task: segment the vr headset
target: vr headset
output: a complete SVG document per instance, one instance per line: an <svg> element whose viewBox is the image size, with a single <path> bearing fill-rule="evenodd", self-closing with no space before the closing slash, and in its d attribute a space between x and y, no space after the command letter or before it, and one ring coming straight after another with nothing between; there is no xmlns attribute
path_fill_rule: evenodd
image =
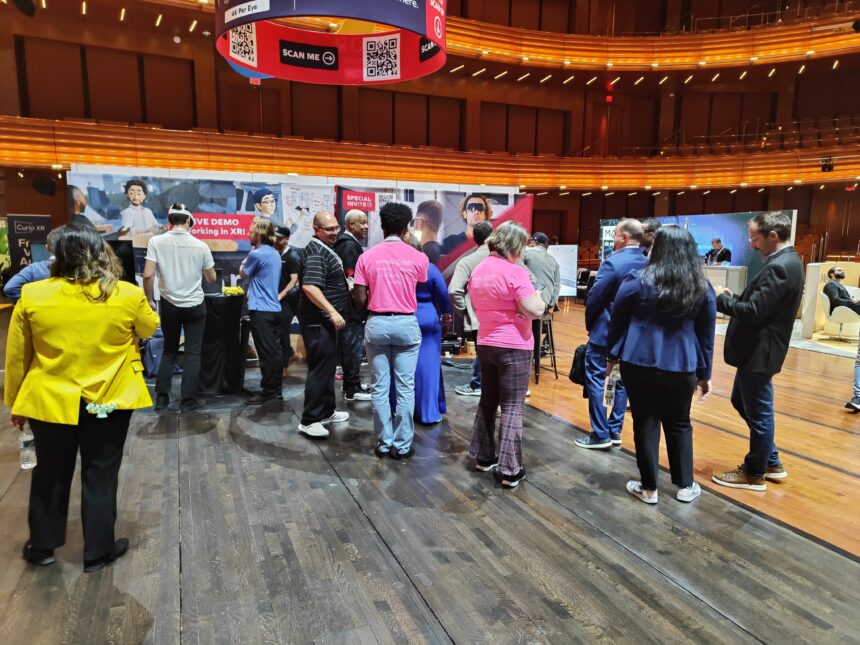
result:
<svg viewBox="0 0 860 645"><path fill-rule="evenodd" d="M194 227L194 219L192 214L185 204L179 203L174 203L170 208L168 212L168 218L172 215L184 215L188 217L189 223L189 228Z"/></svg>

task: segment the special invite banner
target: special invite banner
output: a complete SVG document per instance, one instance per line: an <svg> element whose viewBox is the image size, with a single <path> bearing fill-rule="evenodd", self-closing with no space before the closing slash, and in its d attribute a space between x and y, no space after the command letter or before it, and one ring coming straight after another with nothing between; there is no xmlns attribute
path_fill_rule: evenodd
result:
<svg viewBox="0 0 860 645"><path fill-rule="evenodd" d="M267 0L221 0L216 15L216 48L228 62L254 76L266 76L322 84L374 84L415 79L437 71L445 64L445 0ZM274 22L276 18L319 16L344 18L348 21L339 32L312 31ZM391 31L373 32L374 22L392 26Z"/></svg>

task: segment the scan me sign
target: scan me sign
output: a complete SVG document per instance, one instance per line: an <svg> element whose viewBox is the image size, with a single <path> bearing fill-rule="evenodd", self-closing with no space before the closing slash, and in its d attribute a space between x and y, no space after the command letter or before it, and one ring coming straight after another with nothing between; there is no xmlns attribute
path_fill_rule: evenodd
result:
<svg viewBox="0 0 860 645"><path fill-rule="evenodd" d="M319 84L364 85L416 79L439 70L446 62L445 27L445 0L221 0L216 7L216 49L240 73L258 78L273 77ZM318 32L296 28L274 20L308 16L324 16L333 19L345 19L345 28L332 32ZM372 33L354 33L356 21L390 25L390 30Z"/></svg>

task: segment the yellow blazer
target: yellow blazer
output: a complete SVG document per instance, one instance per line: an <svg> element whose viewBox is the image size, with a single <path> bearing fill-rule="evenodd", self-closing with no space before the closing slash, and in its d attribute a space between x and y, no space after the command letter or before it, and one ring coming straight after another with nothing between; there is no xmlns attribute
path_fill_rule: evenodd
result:
<svg viewBox="0 0 860 645"><path fill-rule="evenodd" d="M135 409L150 406L152 402L143 377L143 368L136 337L146 338L153 334L159 323L159 317L149 306L141 288L122 281L106 302L94 302L85 297L84 290L97 295L98 285L81 286L57 277L26 284L13 312L8 333L5 370L5 403L15 415L53 423L77 425L81 401L106 404L115 403L118 409Z"/></svg>

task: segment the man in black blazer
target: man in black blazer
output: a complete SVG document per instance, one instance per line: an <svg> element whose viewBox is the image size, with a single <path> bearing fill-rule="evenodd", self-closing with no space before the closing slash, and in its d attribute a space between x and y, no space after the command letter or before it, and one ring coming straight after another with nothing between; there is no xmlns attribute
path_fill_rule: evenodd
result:
<svg viewBox="0 0 860 645"><path fill-rule="evenodd" d="M750 244L765 260L765 265L739 297L718 286L717 310L731 317L724 344L724 358L727 363L737 367L731 398L732 403L750 429L750 451L737 469L713 475L713 481L724 486L762 491L766 490L766 480L780 480L787 476L774 443L774 420L772 376L780 371L786 356L794 323L802 295L804 278L801 260L790 243L791 219L783 213L778 211L758 214L748 222Z"/></svg>
<svg viewBox="0 0 860 645"><path fill-rule="evenodd" d="M845 278L845 273L843 267L838 266L831 268L827 273L829 280L824 286L823 291L830 301L831 312L837 307L841 306L846 307L860 314L860 299L856 299L852 298L849 292L841 283Z"/></svg>

